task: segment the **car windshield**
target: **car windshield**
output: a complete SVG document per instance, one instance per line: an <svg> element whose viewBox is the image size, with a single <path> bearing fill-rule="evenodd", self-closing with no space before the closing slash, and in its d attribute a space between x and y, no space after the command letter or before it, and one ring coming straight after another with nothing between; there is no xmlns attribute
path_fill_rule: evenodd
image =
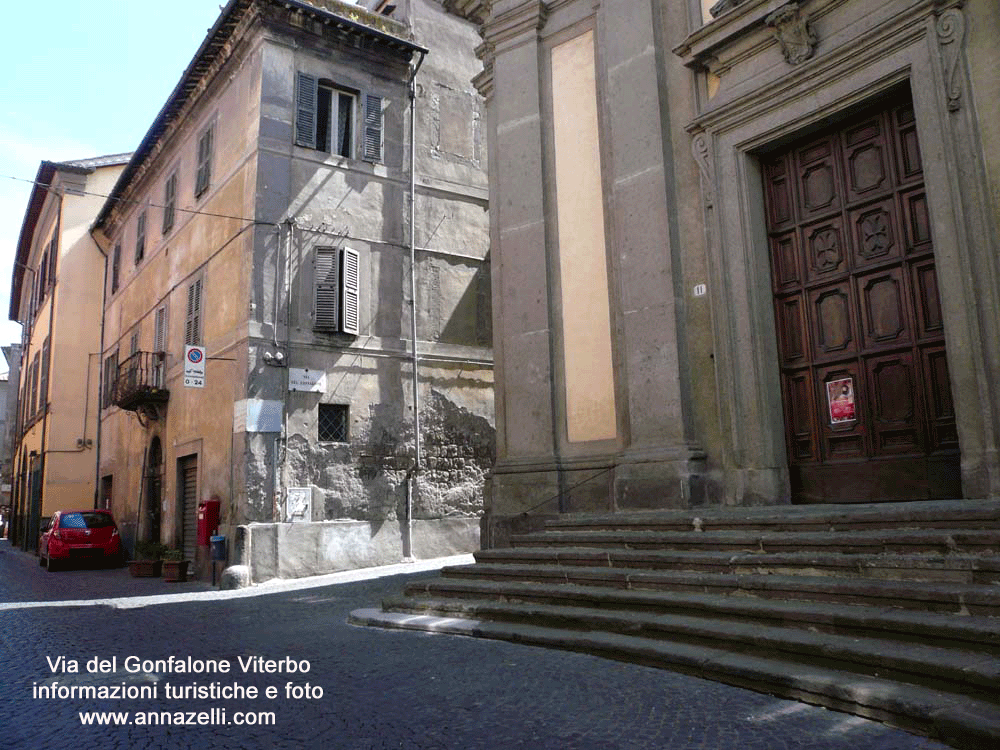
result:
<svg viewBox="0 0 1000 750"><path fill-rule="evenodd" d="M78 529L91 528L102 528L114 525L113 519L109 514L92 512L78 512L74 513L68 513L61 516L59 524L60 528Z"/></svg>

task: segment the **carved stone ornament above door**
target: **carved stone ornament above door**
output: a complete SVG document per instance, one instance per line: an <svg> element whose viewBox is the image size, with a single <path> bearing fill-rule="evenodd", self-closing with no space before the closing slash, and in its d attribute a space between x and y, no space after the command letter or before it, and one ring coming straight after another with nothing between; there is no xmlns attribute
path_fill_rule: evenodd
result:
<svg viewBox="0 0 1000 750"><path fill-rule="evenodd" d="M789 3L768 15L765 19L765 23L774 30L775 35L782 49L785 60L792 65L800 64L813 56L818 39L811 25L796 3Z"/></svg>

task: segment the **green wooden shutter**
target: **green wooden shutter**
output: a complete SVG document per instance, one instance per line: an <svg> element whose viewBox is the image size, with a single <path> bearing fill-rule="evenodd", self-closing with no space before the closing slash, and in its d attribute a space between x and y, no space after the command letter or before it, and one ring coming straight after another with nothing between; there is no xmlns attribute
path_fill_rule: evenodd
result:
<svg viewBox="0 0 1000 750"><path fill-rule="evenodd" d="M176 192L176 182L177 176L174 172L167 180L165 187L164 207L162 232L165 234L173 228Z"/></svg>
<svg viewBox="0 0 1000 750"><path fill-rule="evenodd" d="M195 193L196 197L200 197L209 187L211 178L211 162L213 146L214 126L209 126L202 134L198 142L198 161Z"/></svg>
<svg viewBox="0 0 1000 750"><path fill-rule="evenodd" d="M363 159L367 161L376 162L382 161L383 141L383 124L382 97L366 94L364 98L364 122L363 145Z"/></svg>
<svg viewBox="0 0 1000 750"><path fill-rule="evenodd" d="M298 71L296 81L296 106L295 129L295 145L316 149L317 117L318 85L315 77Z"/></svg>
<svg viewBox="0 0 1000 750"><path fill-rule="evenodd" d="M348 248L343 248L341 256L341 330L345 333L359 335L359 272L360 264L358 251Z"/></svg>
<svg viewBox="0 0 1000 750"><path fill-rule="evenodd" d="M144 256L146 233L146 220L147 216L146 211L142 211L138 216L137 221L135 257L135 263L137 264L141 262Z"/></svg>
<svg viewBox="0 0 1000 750"><path fill-rule="evenodd" d="M336 262L337 252L334 248L316 248L314 259L315 294L314 311L314 328L322 330L336 330L338 326L338 301L337 266Z"/></svg>
<svg viewBox="0 0 1000 750"><path fill-rule="evenodd" d="M200 322L202 307L202 280L198 279L188 287L188 291L185 326L185 345L199 345L201 337L201 322Z"/></svg>
<svg viewBox="0 0 1000 750"><path fill-rule="evenodd" d="M114 247L112 260L111 291L112 294L116 293L119 287L119 280L121 257L121 244L119 241Z"/></svg>

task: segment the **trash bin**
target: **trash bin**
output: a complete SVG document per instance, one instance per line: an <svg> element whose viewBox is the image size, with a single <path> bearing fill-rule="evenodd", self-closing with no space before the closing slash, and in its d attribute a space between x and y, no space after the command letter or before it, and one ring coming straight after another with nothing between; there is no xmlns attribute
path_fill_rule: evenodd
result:
<svg viewBox="0 0 1000 750"><path fill-rule="evenodd" d="M216 535L210 537L211 547L211 561L224 561L227 555L226 550L226 536Z"/></svg>

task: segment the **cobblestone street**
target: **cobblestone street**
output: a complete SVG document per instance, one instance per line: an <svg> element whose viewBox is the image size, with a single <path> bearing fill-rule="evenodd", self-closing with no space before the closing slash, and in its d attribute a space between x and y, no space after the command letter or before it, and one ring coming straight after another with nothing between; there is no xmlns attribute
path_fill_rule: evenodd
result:
<svg viewBox="0 0 1000 750"><path fill-rule="evenodd" d="M358 628L345 623L350 610L377 604L384 595L398 592L410 576L399 575L291 591L192 602L209 586L131 579L125 569L69 571L49 574L5 541L0 543L0 623L4 677L0 684L0 745L13 750L225 748L408 748L458 750L481 748L728 749L895 750L942 747L936 743L858 718L689 677L584 655L481 640ZM64 687L156 685L156 699L34 698L33 687L55 683ZM256 700L167 700L165 684L209 686L213 682L257 687L262 693ZM230 660L229 674L187 674L142 668L141 661L169 658ZM227 724L195 726L139 726L137 712L202 712ZM238 657L309 661L308 673L243 673ZM144 599L105 604L63 606L57 602L172 593L169 603L146 604ZM80 712L128 712L128 725L82 726ZM238 712L274 713L274 725L237 725ZM97 675L86 671L87 660L117 657L117 672ZM52 673L47 657L78 660L80 673ZM307 688L319 697L286 697L286 691ZM263 695L269 685L278 689L276 699ZM126 661L138 656L137 672Z"/></svg>

